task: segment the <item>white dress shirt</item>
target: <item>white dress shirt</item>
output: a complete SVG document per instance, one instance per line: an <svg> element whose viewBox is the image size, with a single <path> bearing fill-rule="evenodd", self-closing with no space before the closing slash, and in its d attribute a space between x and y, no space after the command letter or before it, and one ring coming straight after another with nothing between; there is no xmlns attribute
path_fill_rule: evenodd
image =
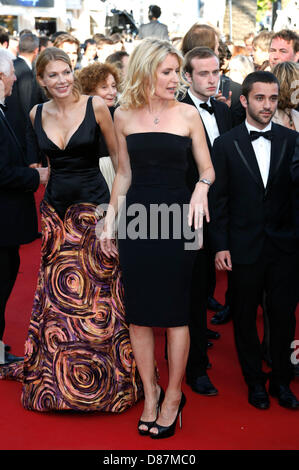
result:
<svg viewBox="0 0 299 470"><path fill-rule="evenodd" d="M191 93L190 89L188 89L188 92L190 97L199 111L201 117L210 140L211 146L213 146L214 140L220 135L216 119L214 114L211 114L206 110L200 107L200 104L204 103L204 101L198 98ZM210 97L209 99L206 103L210 106L211 106Z"/></svg>
<svg viewBox="0 0 299 470"><path fill-rule="evenodd" d="M266 187L269 174L271 153L271 141L263 137L259 137L259 138L251 142L253 147L259 168L264 185ZM250 131L265 132L271 130L272 126L272 122L269 123L267 127L262 130L255 127L249 124L247 120L245 120L245 124L249 133Z"/></svg>

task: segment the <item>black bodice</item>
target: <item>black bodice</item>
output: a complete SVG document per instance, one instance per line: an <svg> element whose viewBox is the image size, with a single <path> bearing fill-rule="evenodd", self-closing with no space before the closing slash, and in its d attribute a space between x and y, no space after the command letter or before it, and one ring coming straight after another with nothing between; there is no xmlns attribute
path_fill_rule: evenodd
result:
<svg viewBox="0 0 299 470"><path fill-rule="evenodd" d="M97 204L109 202L109 190L105 180L99 168L99 143L101 136L101 131L94 114L92 103L92 97L89 97L87 101L85 117L77 129L70 138L64 149L59 148L53 141L49 139L42 126L42 104L38 106L34 124L34 128L37 138L39 147L42 152L47 155L50 165L50 176L45 193L45 200L55 208L60 216L63 217L67 208L71 205L78 203L87 202Z"/></svg>

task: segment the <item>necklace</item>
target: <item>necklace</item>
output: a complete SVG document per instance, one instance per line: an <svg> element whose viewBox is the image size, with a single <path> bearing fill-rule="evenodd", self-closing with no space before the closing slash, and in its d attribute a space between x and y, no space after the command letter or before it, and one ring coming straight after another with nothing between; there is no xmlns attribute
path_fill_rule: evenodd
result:
<svg viewBox="0 0 299 470"><path fill-rule="evenodd" d="M165 110L166 106L167 105L164 105L158 115L155 115L155 113L151 112L149 108L148 111L151 116L153 120L153 122L156 126L157 125L160 123L160 117L164 110Z"/></svg>

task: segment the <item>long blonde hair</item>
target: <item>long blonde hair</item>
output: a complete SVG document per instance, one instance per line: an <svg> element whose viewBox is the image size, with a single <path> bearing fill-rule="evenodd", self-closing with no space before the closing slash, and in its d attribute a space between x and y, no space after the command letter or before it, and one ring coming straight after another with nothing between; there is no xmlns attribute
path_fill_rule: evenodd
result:
<svg viewBox="0 0 299 470"><path fill-rule="evenodd" d="M177 94L181 91L184 80L181 74L183 59L179 51L172 46L172 44L167 41L151 38L144 38L134 50L130 56L128 66L128 70L124 84L123 91L119 99L120 104L124 109L133 108L139 108L148 104L149 96L154 94L156 82L156 74L158 66L164 61L169 53L177 57L179 63L181 84L178 86Z"/></svg>
<svg viewBox="0 0 299 470"><path fill-rule="evenodd" d="M64 61L69 67L72 72L72 68L71 63L69 57L63 50L56 47L50 47L43 50L39 55L36 62L36 74L37 78L43 78L44 73L45 69L49 62L54 61ZM74 76L74 81L73 86L72 93L76 100L79 101L81 93L81 88L79 80ZM47 96L50 98L52 98L46 87L43 87Z"/></svg>
<svg viewBox="0 0 299 470"><path fill-rule="evenodd" d="M292 62L283 62L276 65L273 70L273 74L276 76L280 83L280 89L278 101L278 108L283 110L287 108L294 109L297 107L297 100L292 99L293 95L292 88L295 92L298 86L299 76L299 64Z"/></svg>

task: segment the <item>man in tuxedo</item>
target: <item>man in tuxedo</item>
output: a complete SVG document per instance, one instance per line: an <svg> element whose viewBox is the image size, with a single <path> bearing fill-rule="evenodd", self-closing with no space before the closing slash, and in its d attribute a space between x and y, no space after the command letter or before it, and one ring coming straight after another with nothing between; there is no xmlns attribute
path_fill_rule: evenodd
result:
<svg viewBox="0 0 299 470"><path fill-rule="evenodd" d="M19 245L30 242L36 238L37 228L37 221L34 197L34 192L38 187L40 182L45 183L47 176L47 168L32 169L27 167L24 154L21 146L14 132L5 116L5 97L10 96L16 78L10 54L5 50L0 49L0 56L0 211L1 215L0 248L0 337L1 347L5 326L5 307L15 282L20 264ZM19 359L8 352L10 348L6 345L4 358L0 358L1 362L6 364Z"/></svg>
<svg viewBox="0 0 299 470"><path fill-rule="evenodd" d="M207 235L207 228L205 224L204 229L204 247L198 253L193 274L193 285L192 290L190 334L191 340L189 358L187 368L187 381L195 392L206 395L214 395L218 393L209 378L206 371L209 363L207 353L207 331L209 338L217 338L220 334L207 329L207 310L208 296L212 297L215 287L216 281L214 263L208 244ZM207 142L210 152L215 138L231 128L231 113L227 105L212 98L217 91L220 78L219 59L214 51L206 47L196 47L186 54L184 66L185 76L190 85L185 97L181 101L194 106L198 109L205 130ZM187 175L188 186L192 192L199 178L197 167L191 151L188 156L189 168Z"/></svg>
<svg viewBox="0 0 299 470"><path fill-rule="evenodd" d="M17 80L14 85L11 96L7 97L6 102L7 107L6 116L21 145L24 152L26 155L26 130L28 125L29 113L34 104L45 101L45 100L34 76L33 63L38 53L39 43L38 38L34 35L29 33L21 35L19 43L19 55L14 61L14 67Z"/></svg>
<svg viewBox="0 0 299 470"><path fill-rule="evenodd" d="M291 346L295 332L295 312L297 301L298 275L298 246L296 240L293 212L293 191L290 171L297 133L284 127L274 124L271 120L276 110L279 92L279 82L271 72L258 71L248 75L243 82L242 89L241 102L246 111L246 121L215 140L212 155L216 176L216 180L210 192L211 221L209 227L212 246L216 254L215 259L216 269L230 271L231 305L237 351L244 378L248 387L248 402L259 409L267 409L270 404L269 397L265 387L268 377L262 370L262 352L256 324L257 309L264 291L266 295L266 304L270 326L270 349L272 360L272 370L270 377L269 393L278 399L280 405L292 409L299 409L299 402L289 387L293 372L291 361Z"/></svg>
<svg viewBox="0 0 299 470"><path fill-rule="evenodd" d="M217 54L209 48L205 47L196 47L185 55L185 75L190 84L190 88L182 101L196 106L199 111L205 130L208 146L211 154L213 142L215 138L231 129L233 125L232 112L228 105L220 100L213 97L219 86L220 80L219 75L220 62ZM225 323L230 320L231 316L229 304L229 294L227 290L226 296L225 307L218 303L213 297L216 283L216 279L213 255L208 250L209 256L208 287L208 309L217 311L211 320L214 325ZM188 178L190 188L194 188L198 178L197 166L190 151L189 158L189 169ZM206 105L211 106L210 110L205 109Z"/></svg>

